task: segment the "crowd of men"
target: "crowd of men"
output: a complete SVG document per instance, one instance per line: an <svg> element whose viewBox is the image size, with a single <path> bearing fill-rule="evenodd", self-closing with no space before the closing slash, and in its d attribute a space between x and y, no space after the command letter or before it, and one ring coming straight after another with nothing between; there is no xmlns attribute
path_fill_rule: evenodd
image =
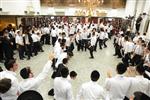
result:
<svg viewBox="0 0 150 100"><path fill-rule="evenodd" d="M143 99L139 100L150 100L150 90L150 44L147 40L145 34L141 36L139 33L135 33L135 36L132 36L129 30L125 31L120 30L113 32L114 28L109 22L105 23L102 22L98 24L94 23L75 23L59 22L53 21L46 26L37 27L33 26L29 26L24 33L21 28L15 32L12 29L11 31L5 30L3 34L2 41L4 51L5 63L5 68L8 70L0 72L0 95L3 100L15 100L22 93L29 90L34 90L36 91L44 79L48 76L49 72L52 73L52 77L54 80L54 87L50 90L48 94L52 96L54 95L55 100L109 100L126 100L136 98L137 94ZM82 84L76 96L74 96L72 89L72 85L70 81L71 80L76 78L77 73L74 71L69 72L69 68L67 65L69 59L74 55L73 51L76 43L77 47L77 51L84 51L89 50L91 59L95 58L94 57L93 52L98 50L97 49L99 43L99 49L107 48L106 42L114 33L114 42L115 52L114 56L118 56L118 58L122 58L122 62L118 63L116 67L117 75L113 77L109 72L108 77L105 81L104 87L100 86L97 82L100 78L100 74L97 70L91 71L90 81ZM24 79L19 83L15 73L18 68L18 66L13 56L13 47L16 43L16 47L19 53L19 57L22 61L27 54L27 59L34 55L37 55L39 51L43 51L42 46L44 43L53 45L53 53L49 55L49 61L45 65L41 73L36 77L34 76L32 71L30 67L26 67L20 70L20 76ZM127 70L129 66L134 66L137 73L136 77L127 77L123 75ZM7 49L4 49L6 45Z"/></svg>

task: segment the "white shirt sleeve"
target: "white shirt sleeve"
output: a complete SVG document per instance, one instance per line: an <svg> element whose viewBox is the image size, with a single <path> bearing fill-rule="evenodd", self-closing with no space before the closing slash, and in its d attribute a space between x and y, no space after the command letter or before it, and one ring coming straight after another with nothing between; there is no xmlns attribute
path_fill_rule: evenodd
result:
<svg viewBox="0 0 150 100"><path fill-rule="evenodd" d="M32 86L36 88L38 88L38 87L41 83L48 75L49 72L52 72L52 68L51 67L52 61L48 61L45 65L41 73L35 78L34 79L32 82Z"/></svg>

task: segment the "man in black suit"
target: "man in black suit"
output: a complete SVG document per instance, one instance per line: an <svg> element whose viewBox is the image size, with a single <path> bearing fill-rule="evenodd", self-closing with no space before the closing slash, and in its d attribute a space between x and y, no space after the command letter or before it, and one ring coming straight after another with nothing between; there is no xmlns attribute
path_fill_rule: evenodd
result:
<svg viewBox="0 0 150 100"><path fill-rule="evenodd" d="M10 60L10 59L14 59L13 56L13 50L12 45L13 45L9 38L8 39L8 34L5 30L3 34L2 44L2 48L4 52L5 60L6 62Z"/></svg>
<svg viewBox="0 0 150 100"><path fill-rule="evenodd" d="M143 18L142 19L142 14L140 14L136 21L136 31L138 32L140 28L141 23Z"/></svg>
<svg viewBox="0 0 150 100"><path fill-rule="evenodd" d="M68 59L66 58L64 58L62 62L64 63L59 64L57 69L56 70L56 76L54 77L61 77L61 71L63 68L67 68L66 64L68 63Z"/></svg>
<svg viewBox="0 0 150 100"><path fill-rule="evenodd" d="M0 61L1 63L3 59L4 60L3 52L2 43L3 35L2 37L3 34L1 30L0 35Z"/></svg>

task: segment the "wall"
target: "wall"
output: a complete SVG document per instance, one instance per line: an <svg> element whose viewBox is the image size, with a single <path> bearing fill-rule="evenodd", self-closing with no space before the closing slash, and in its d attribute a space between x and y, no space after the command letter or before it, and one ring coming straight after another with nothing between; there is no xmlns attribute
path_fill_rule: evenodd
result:
<svg viewBox="0 0 150 100"><path fill-rule="evenodd" d="M122 8L118 9L107 9L107 17L120 17L125 18L125 9L124 8L120 9Z"/></svg>
<svg viewBox="0 0 150 100"><path fill-rule="evenodd" d="M38 12L42 15L56 15L57 12L62 12L62 11L58 11L58 10L62 10L62 9L58 7L52 8L54 7L44 7L42 6L41 8L40 1L41 0L0 0L0 8L2 8L5 13L4 16L7 12L8 15L25 15L24 11L35 11L37 15L37 11ZM120 17L124 17L125 15L125 9L114 9L107 8L103 9L106 10L108 14L107 13L107 17L116 17L116 16ZM69 8L69 10L66 6L65 8L63 8L63 13L66 15L73 16L75 12L76 9L80 9L78 8ZM100 10L102 9L103 10L101 7ZM84 8L79 8L82 9Z"/></svg>
<svg viewBox="0 0 150 100"><path fill-rule="evenodd" d="M24 15L25 13L23 12L29 10L29 6L31 9L33 8L34 11L39 12L40 12L40 0L0 0L0 8L2 8L3 12L7 12L8 15ZM31 7L32 5L32 8Z"/></svg>
<svg viewBox="0 0 150 100"><path fill-rule="evenodd" d="M10 24L12 24L15 28L16 26L16 18L13 16L8 16L10 17L2 16L4 17L0 17L0 31L1 31L5 28Z"/></svg>

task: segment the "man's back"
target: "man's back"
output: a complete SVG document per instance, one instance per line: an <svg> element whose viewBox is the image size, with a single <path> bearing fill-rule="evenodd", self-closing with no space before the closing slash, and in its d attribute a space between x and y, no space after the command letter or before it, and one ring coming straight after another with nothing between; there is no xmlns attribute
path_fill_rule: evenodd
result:
<svg viewBox="0 0 150 100"><path fill-rule="evenodd" d="M133 96L134 92L140 91L141 92L150 96L149 92L150 94L150 81L142 76L138 75L140 76L137 76L133 78L131 78L131 81L132 83L128 93L128 97Z"/></svg>
<svg viewBox="0 0 150 100"><path fill-rule="evenodd" d="M114 77L107 80L106 79L105 87L109 94L109 98L112 100L123 100L127 93L130 87L131 83L130 79L126 77L125 77L122 75L118 75Z"/></svg>
<svg viewBox="0 0 150 100"><path fill-rule="evenodd" d="M54 80L54 95L55 93L54 98L57 100L73 100L73 98L72 87L70 83L67 79L68 78L56 77Z"/></svg>
<svg viewBox="0 0 150 100"><path fill-rule="evenodd" d="M0 95L2 99L3 100L16 100L18 91L18 80L15 75L16 75L14 72L10 71L2 71L0 74L0 79L6 78L11 79L11 87L6 93L2 94L0 94Z"/></svg>
<svg viewBox="0 0 150 100"><path fill-rule="evenodd" d="M84 100L98 100L103 98L104 100L104 92L103 88L99 85L98 84L97 82L93 82L91 81L83 84L82 85L79 92L77 96L77 100L81 100L79 99ZM82 98L84 99L81 99Z"/></svg>

